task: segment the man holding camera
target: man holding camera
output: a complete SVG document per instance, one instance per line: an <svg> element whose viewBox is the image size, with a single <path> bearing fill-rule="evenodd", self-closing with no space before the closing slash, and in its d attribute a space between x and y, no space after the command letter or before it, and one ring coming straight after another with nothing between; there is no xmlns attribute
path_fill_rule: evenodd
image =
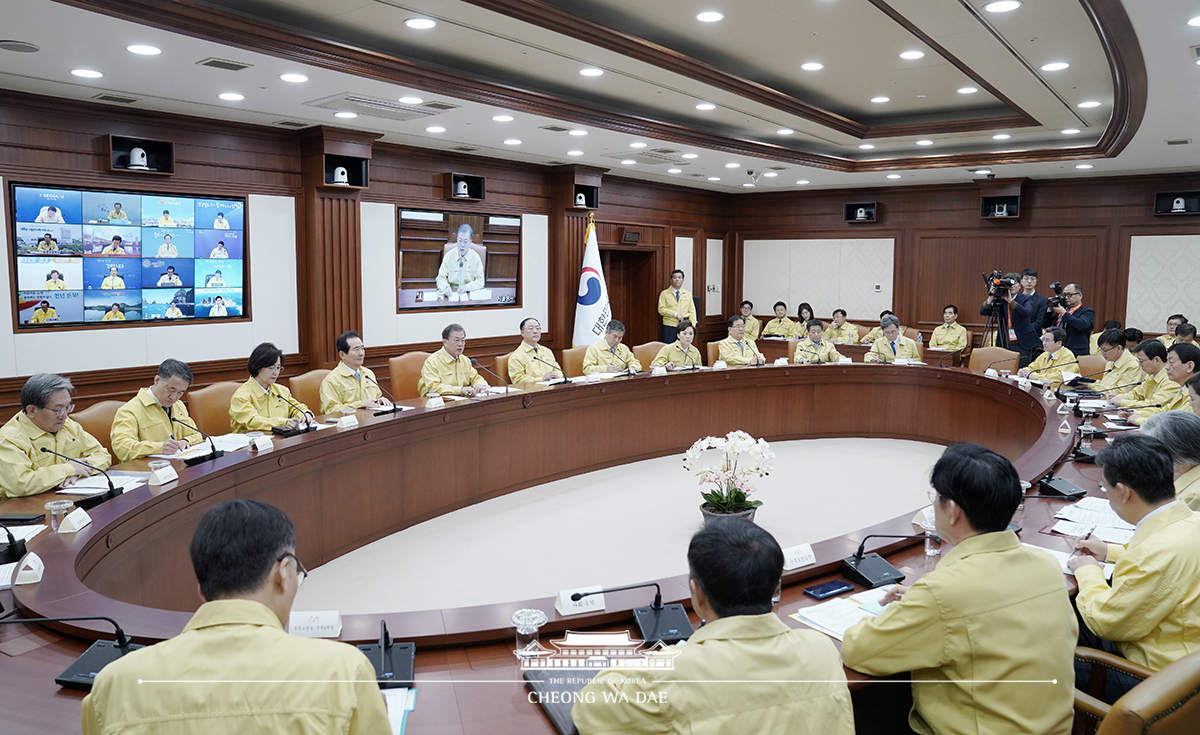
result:
<svg viewBox="0 0 1200 735"><path fill-rule="evenodd" d="M1030 310L1032 297L1020 292L1022 277L1015 273L1008 273L1004 277L1010 284L1000 307L1008 313L998 314L997 333L992 344L1010 349L1017 346L1019 353L1019 367L1027 366L1041 348L1040 333L1036 322L1041 314ZM989 315L1000 300L994 293L989 293L988 299L981 307L979 313L983 316Z"/></svg>
<svg viewBox="0 0 1200 735"><path fill-rule="evenodd" d="M1066 334L1065 346L1076 356L1087 355L1090 351L1090 338L1095 322L1095 311L1082 305L1083 296L1081 287L1075 283L1070 283L1062 288L1056 283L1051 285L1057 296L1049 300L1049 309L1043 322L1043 327L1058 327L1064 330Z"/></svg>

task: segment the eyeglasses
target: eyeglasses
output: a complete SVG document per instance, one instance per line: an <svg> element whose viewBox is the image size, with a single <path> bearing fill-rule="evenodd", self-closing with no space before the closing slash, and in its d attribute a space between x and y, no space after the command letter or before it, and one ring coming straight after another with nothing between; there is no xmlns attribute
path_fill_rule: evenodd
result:
<svg viewBox="0 0 1200 735"><path fill-rule="evenodd" d="M283 368L282 364L276 363L278 364L273 365L266 369L273 371L281 371Z"/></svg>
<svg viewBox="0 0 1200 735"><path fill-rule="evenodd" d="M277 558L277 563L289 558L295 561L297 568L297 588L301 586L308 575L308 572L296 556L291 552L286 552Z"/></svg>
<svg viewBox="0 0 1200 735"><path fill-rule="evenodd" d="M930 489L927 494L931 504L935 504L938 500L939 496L937 491L934 489Z"/></svg>
<svg viewBox="0 0 1200 735"><path fill-rule="evenodd" d="M64 407L57 409L52 409L45 406L44 410L51 411L59 418L66 418L74 409L76 404L72 403Z"/></svg>

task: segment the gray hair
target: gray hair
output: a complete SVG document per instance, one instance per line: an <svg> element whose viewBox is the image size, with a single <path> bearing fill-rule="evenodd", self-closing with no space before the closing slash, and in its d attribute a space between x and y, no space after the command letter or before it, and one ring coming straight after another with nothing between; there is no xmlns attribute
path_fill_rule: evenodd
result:
<svg viewBox="0 0 1200 735"><path fill-rule="evenodd" d="M606 333L622 332L622 333L626 331L625 325L621 322L617 320L612 320L608 322L606 329Z"/></svg>
<svg viewBox="0 0 1200 735"><path fill-rule="evenodd" d="M1200 416L1186 411L1176 410L1159 413L1152 416L1143 424L1142 433L1159 440L1167 449L1175 466L1193 466L1200 465Z"/></svg>
<svg viewBox="0 0 1200 735"><path fill-rule="evenodd" d="M168 358L161 363L157 371L157 376L164 380L168 380L174 377L178 377L184 379L190 386L194 379L193 373L187 364L178 360Z"/></svg>
<svg viewBox="0 0 1200 735"><path fill-rule="evenodd" d="M71 380L60 375L47 373L40 373L31 376L22 388L20 397L22 409L32 405L39 409L44 408L49 404L51 396L58 391L64 389L71 393L75 390Z"/></svg>
<svg viewBox="0 0 1200 735"><path fill-rule="evenodd" d="M888 314L881 318L880 322L882 330L890 326L894 326L898 328L900 325L899 318L892 314Z"/></svg>

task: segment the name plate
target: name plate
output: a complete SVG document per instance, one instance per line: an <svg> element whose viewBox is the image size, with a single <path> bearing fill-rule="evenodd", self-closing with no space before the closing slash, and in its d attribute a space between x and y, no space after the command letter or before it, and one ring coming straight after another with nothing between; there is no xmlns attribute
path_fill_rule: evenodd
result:
<svg viewBox="0 0 1200 735"><path fill-rule="evenodd" d="M575 601L570 598L576 593L598 592L603 588L599 585L560 591L556 600L555 609L562 616L567 616L591 612L601 611L605 609L604 594L593 594Z"/></svg>
<svg viewBox="0 0 1200 735"><path fill-rule="evenodd" d="M291 634L311 638L336 638L340 636L342 625L340 617L340 611L294 611L290 613L288 629Z"/></svg>
<svg viewBox="0 0 1200 735"><path fill-rule="evenodd" d="M1017 380L1018 387L1024 390L1030 390L1032 387L1032 383L1027 379L1018 377Z"/></svg>
<svg viewBox="0 0 1200 735"><path fill-rule="evenodd" d="M254 451L269 451L273 449L273 441L271 437L265 435L260 437L256 437L253 441L251 445Z"/></svg>
<svg viewBox="0 0 1200 735"><path fill-rule="evenodd" d="M718 360L714 362L712 368L715 370L722 370L727 368L726 362L722 360Z"/></svg>
<svg viewBox="0 0 1200 735"><path fill-rule="evenodd" d="M357 427L359 424L356 414L346 414L337 420L337 427L340 429L345 429Z"/></svg>
<svg viewBox="0 0 1200 735"><path fill-rule="evenodd" d="M24 558L21 565L13 579L13 584L29 584L41 581L44 569L44 564L40 558L36 553L30 552Z"/></svg>
<svg viewBox="0 0 1200 735"><path fill-rule="evenodd" d="M600 382L601 378L600 373L588 373L585 377L587 383L596 383Z"/></svg>
<svg viewBox="0 0 1200 735"><path fill-rule="evenodd" d="M153 486L161 485L178 479L178 473L173 466L170 465L153 470L149 479L149 484Z"/></svg>
<svg viewBox="0 0 1200 735"><path fill-rule="evenodd" d="M1043 394L1044 399L1047 401L1055 401L1057 398L1053 390L1046 388Z"/></svg>
<svg viewBox="0 0 1200 735"><path fill-rule="evenodd" d="M428 408L438 408L443 407L445 403L444 399L440 396L427 397L425 406Z"/></svg>
<svg viewBox="0 0 1200 735"><path fill-rule="evenodd" d="M665 366L652 366L651 371L651 375L656 376L661 375L665 375L667 371Z"/></svg>
<svg viewBox="0 0 1200 735"><path fill-rule="evenodd" d="M993 368L987 368L984 373L986 377L996 378L1000 378L998 371Z"/></svg>
<svg viewBox="0 0 1200 735"><path fill-rule="evenodd" d="M84 509L80 508L76 508L61 521L58 531L60 534L65 533L72 533L81 529L91 523L91 519Z"/></svg>
<svg viewBox="0 0 1200 735"><path fill-rule="evenodd" d="M784 569L788 571L802 567L814 564L816 560L814 552L811 545L806 543L787 548L783 550L785 558Z"/></svg>
<svg viewBox="0 0 1200 735"><path fill-rule="evenodd" d="M853 362L852 358L844 356L838 359L838 364L849 364Z"/></svg>
<svg viewBox="0 0 1200 735"><path fill-rule="evenodd" d="M780 357L775 360L773 364L776 366L785 366L789 365L787 357Z"/></svg>

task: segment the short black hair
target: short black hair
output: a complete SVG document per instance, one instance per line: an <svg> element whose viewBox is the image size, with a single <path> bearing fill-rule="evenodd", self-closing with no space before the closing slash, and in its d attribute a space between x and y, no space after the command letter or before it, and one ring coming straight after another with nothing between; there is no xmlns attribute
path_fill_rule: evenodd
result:
<svg viewBox="0 0 1200 735"><path fill-rule="evenodd" d="M1194 372L1200 371L1200 348L1193 344L1187 343L1177 342L1167 349L1168 354L1175 353L1178 359L1181 364L1192 363Z"/></svg>
<svg viewBox="0 0 1200 735"><path fill-rule="evenodd" d="M159 366L157 372L157 376L165 380L175 377L183 378L190 386L194 379L193 372L187 364L179 360L167 358Z"/></svg>
<svg viewBox="0 0 1200 735"><path fill-rule="evenodd" d="M462 325L455 323L451 323L442 330L442 340L445 341L450 339L450 335L454 332L461 332L465 337L466 331Z"/></svg>
<svg viewBox="0 0 1200 735"><path fill-rule="evenodd" d="M350 350L350 346L347 341L352 338L357 338L361 340L361 337L357 331L353 330L347 330L336 337L336 349L338 353L348 353Z"/></svg>
<svg viewBox="0 0 1200 735"><path fill-rule="evenodd" d="M1176 329L1176 337L1189 336L1194 338L1197 333L1197 328L1193 325L1189 323L1185 323L1177 326Z"/></svg>
<svg viewBox="0 0 1200 735"><path fill-rule="evenodd" d="M1188 323L1188 319L1184 315L1180 314L1174 314L1169 316L1167 320L1168 322L1174 320L1180 321L1181 324L1185 324Z"/></svg>
<svg viewBox="0 0 1200 735"><path fill-rule="evenodd" d="M1157 503L1175 498L1173 460L1168 450L1159 440L1144 434L1121 434L1110 439L1106 448L1097 455L1095 463L1102 468L1104 479L1110 489L1120 482L1133 489L1140 499L1147 503Z"/></svg>
<svg viewBox="0 0 1200 735"><path fill-rule="evenodd" d="M677 273L681 275L681 276L685 276L684 270L677 268L673 270L672 270L670 274L671 278L672 277Z"/></svg>
<svg viewBox="0 0 1200 735"><path fill-rule="evenodd" d="M1122 330L1123 326L1120 321L1115 319L1104 322L1103 327L1105 331L1114 329L1117 330Z"/></svg>
<svg viewBox="0 0 1200 735"><path fill-rule="evenodd" d="M750 306L752 309L754 306L753 302L752 302L748 300L743 300L739 306L739 307L744 306Z"/></svg>
<svg viewBox="0 0 1200 735"><path fill-rule="evenodd" d="M538 321L540 322L537 318L533 317L527 317L522 319L519 326L519 330L522 332L527 322L531 321Z"/></svg>
<svg viewBox="0 0 1200 735"><path fill-rule="evenodd" d="M882 311L881 311L879 316L881 320L885 315L895 315L893 314L895 313L890 310L886 309Z"/></svg>
<svg viewBox="0 0 1200 735"><path fill-rule="evenodd" d="M947 310L952 310L957 315L959 311L957 306L953 304L949 304L943 307L943 312Z"/></svg>
<svg viewBox="0 0 1200 735"><path fill-rule="evenodd" d="M169 271L173 271L175 270L174 266L167 266L167 270Z"/></svg>
<svg viewBox="0 0 1200 735"><path fill-rule="evenodd" d="M677 335L690 328L695 332L695 325L688 319L684 318L679 320L676 329L676 333Z"/></svg>
<svg viewBox="0 0 1200 735"><path fill-rule="evenodd" d="M280 509L256 499L236 498L209 508L201 517L191 540L189 550L194 571L205 599L211 601L254 592L263 586L272 568L282 554L294 552L296 544L295 528L289 517Z"/></svg>
<svg viewBox="0 0 1200 735"><path fill-rule="evenodd" d="M737 321L745 322L745 318L739 314L730 317L727 321L727 328L732 328Z"/></svg>
<svg viewBox="0 0 1200 735"><path fill-rule="evenodd" d="M846 311L841 308L836 308L832 313L833 316L840 314L844 317L848 316Z"/></svg>
<svg viewBox="0 0 1200 735"><path fill-rule="evenodd" d="M123 238L119 235L115 235L112 237L112 241L121 242L123 242Z"/></svg>
<svg viewBox="0 0 1200 735"><path fill-rule="evenodd" d="M982 445L971 443L957 443L949 446L932 469L931 483L940 498L952 500L962 509L969 525L979 534L1005 530L1023 497L1017 472L1009 460Z"/></svg>
<svg viewBox="0 0 1200 735"><path fill-rule="evenodd" d="M1118 328L1116 329L1107 329L1098 337L1098 345L1105 346L1117 346L1126 347L1125 333Z"/></svg>
<svg viewBox="0 0 1200 735"><path fill-rule="evenodd" d="M714 611L722 617L771 613L773 597L782 577L784 557L778 542L770 533L746 519L730 516L710 519L690 540L688 551L689 576L696 581Z"/></svg>
<svg viewBox="0 0 1200 735"><path fill-rule="evenodd" d="M1059 327L1052 327L1044 330L1044 334L1048 334L1052 336L1055 342L1060 343L1065 343L1066 339L1066 331Z"/></svg>
<svg viewBox="0 0 1200 735"><path fill-rule="evenodd" d="M1141 330L1134 328L1128 328L1124 330L1125 339L1127 343L1131 342L1139 345L1144 339L1144 334Z"/></svg>
<svg viewBox="0 0 1200 735"><path fill-rule="evenodd" d="M1152 359L1157 358L1165 362L1167 355L1167 349L1163 343L1156 339L1145 339L1135 347L1135 353L1139 353L1144 354L1147 359Z"/></svg>
<svg viewBox="0 0 1200 735"><path fill-rule="evenodd" d="M785 302L781 301L777 301L773 306L773 310L781 306L784 307L785 311L786 311L787 307Z"/></svg>
<svg viewBox="0 0 1200 735"><path fill-rule="evenodd" d="M1038 277L1038 273L1035 269L1031 268L1027 268L1022 271L1021 276L1027 276Z"/></svg>
<svg viewBox="0 0 1200 735"><path fill-rule="evenodd" d="M1200 371L1189 378L1184 384L1185 388L1190 388L1198 394L1200 394Z"/></svg>
<svg viewBox="0 0 1200 735"><path fill-rule="evenodd" d="M247 369L251 376L255 377L261 369L272 367L278 360L282 365L283 359L283 352L272 343L264 342L255 347L248 358Z"/></svg>
<svg viewBox="0 0 1200 735"><path fill-rule="evenodd" d="M805 325L806 331L816 326L820 326L823 330L825 326L821 320L814 318L807 321Z"/></svg>

